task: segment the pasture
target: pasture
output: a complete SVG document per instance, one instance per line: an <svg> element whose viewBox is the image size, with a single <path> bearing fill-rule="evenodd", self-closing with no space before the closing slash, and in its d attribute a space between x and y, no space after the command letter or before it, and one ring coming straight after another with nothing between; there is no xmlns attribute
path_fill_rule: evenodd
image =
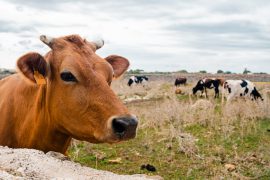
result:
<svg viewBox="0 0 270 180"><path fill-rule="evenodd" d="M161 80L150 81L146 86L139 85L131 87L127 87L127 79L121 79L114 82L112 86L117 95L123 100L133 114L137 115L140 120L136 138L119 144L92 144L85 142L77 141L73 141L72 145L69 150L69 155L71 159L82 164L95 168L110 171L121 174L140 174L159 175L166 179L270 179L270 133L270 83L264 82L255 83L264 98L264 101L251 101L247 99L238 99L228 104L222 103L221 98L214 99L213 90L208 90L210 98L206 99L189 95L195 82L180 87L183 93L178 95L174 94L175 88L172 82ZM152 165L156 168L156 172L152 172L140 167L148 164Z"/></svg>

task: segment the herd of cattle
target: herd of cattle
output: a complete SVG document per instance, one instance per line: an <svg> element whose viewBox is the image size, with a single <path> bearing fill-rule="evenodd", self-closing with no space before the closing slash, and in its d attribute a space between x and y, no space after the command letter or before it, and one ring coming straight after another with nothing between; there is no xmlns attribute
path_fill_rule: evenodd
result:
<svg viewBox="0 0 270 180"><path fill-rule="evenodd" d="M205 92L205 96L208 97L207 90L208 89L214 89L215 94L214 98L218 98L220 93L219 87L221 86L222 87L224 91L223 91L227 98L227 101L231 101L229 100L239 97L247 97L253 100L255 100L259 99L263 100L262 96L261 95L258 91L253 83L247 80L241 79L243 80L226 80L222 78L204 78L199 80L193 88L192 90L192 94L195 95L199 90L201 93L201 97ZM131 86L133 83L140 84L149 80L146 76L131 76L128 81L128 86ZM186 85L187 83L187 78L185 77L180 77L176 78L174 83L175 87L178 87L181 85ZM178 88L177 88L175 92L177 94L183 92Z"/></svg>

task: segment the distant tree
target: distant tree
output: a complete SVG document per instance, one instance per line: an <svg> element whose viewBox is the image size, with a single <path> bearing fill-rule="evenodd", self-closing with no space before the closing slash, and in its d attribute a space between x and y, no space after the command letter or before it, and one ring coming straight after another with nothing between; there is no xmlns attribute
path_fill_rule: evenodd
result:
<svg viewBox="0 0 270 180"><path fill-rule="evenodd" d="M170 74L170 72L165 72L159 71L155 71L151 73L154 74Z"/></svg>
<svg viewBox="0 0 270 180"><path fill-rule="evenodd" d="M219 70L218 69L217 74L221 74L225 72L223 70Z"/></svg>
<svg viewBox="0 0 270 180"><path fill-rule="evenodd" d="M243 74L247 74L252 72L246 68L245 68L243 72Z"/></svg>
<svg viewBox="0 0 270 180"><path fill-rule="evenodd" d="M232 72L230 71L226 71L225 74L232 74Z"/></svg>
<svg viewBox="0 0 270 180"><path fill-rule="evenodd" d="M268 73L262 72L255 72L252 74L266 74Z"/></svg>
<svg viewBox="0 0 270 180"><path fill-rule="evenodd" d="M132 69L127 72L130 74L140 74L144 72L145 71L141 69L137 69L133 70Z"/></svg>
<svg viewBox="0 0 270 180"><path fill-rule="evenodd" d="M184 70L175 71L178 73L188 73L188 71L183 69Z"/></svg>
<svg viewBox="0 0 270 180"><path fill-rule="evenodd" d="M207 73L207 71L205 70L200 70L199 73Z"/></svg>

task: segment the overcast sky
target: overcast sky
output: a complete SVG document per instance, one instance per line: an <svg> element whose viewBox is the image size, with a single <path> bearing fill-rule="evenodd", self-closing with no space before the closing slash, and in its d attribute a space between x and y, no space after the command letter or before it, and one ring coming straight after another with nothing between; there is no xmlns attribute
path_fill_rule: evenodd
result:
<svg viewBox="0 0 270 180"><path fill-rule="evenodd" d="M131 69L143 69L147 71L174 71L184 69L193 72L204 70L215 72L219 69L235 72L242 72L245 67L254 72L270 72L270 0L194 0L190 1L182 0L94 0L14 0L0 0L0 68L14 68L18 57L30 51L35 51L45 54L49 49L39 41L39 35L44 34L57 37L72 34L78 34L90 40L102 38L106 41L104 47L97 52L100 56L105 57L111 54L121 55L129 59L131 63Z"/></svg>

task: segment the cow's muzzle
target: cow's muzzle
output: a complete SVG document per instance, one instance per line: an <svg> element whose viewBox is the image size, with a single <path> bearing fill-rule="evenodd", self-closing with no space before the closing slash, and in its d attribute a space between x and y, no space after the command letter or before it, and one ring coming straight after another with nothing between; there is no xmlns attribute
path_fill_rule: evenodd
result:
<svg viewBox="0 0 270 180"><path fill-rule="evenodd" d="M137 118L133 116L129 116L125 117L126 116L123 116L119 117L114 117L112 121L112 128L114 133L120 141L121 140L125 140L133 138L136 136L136 131L138 123L138 122Z"/></svg>

